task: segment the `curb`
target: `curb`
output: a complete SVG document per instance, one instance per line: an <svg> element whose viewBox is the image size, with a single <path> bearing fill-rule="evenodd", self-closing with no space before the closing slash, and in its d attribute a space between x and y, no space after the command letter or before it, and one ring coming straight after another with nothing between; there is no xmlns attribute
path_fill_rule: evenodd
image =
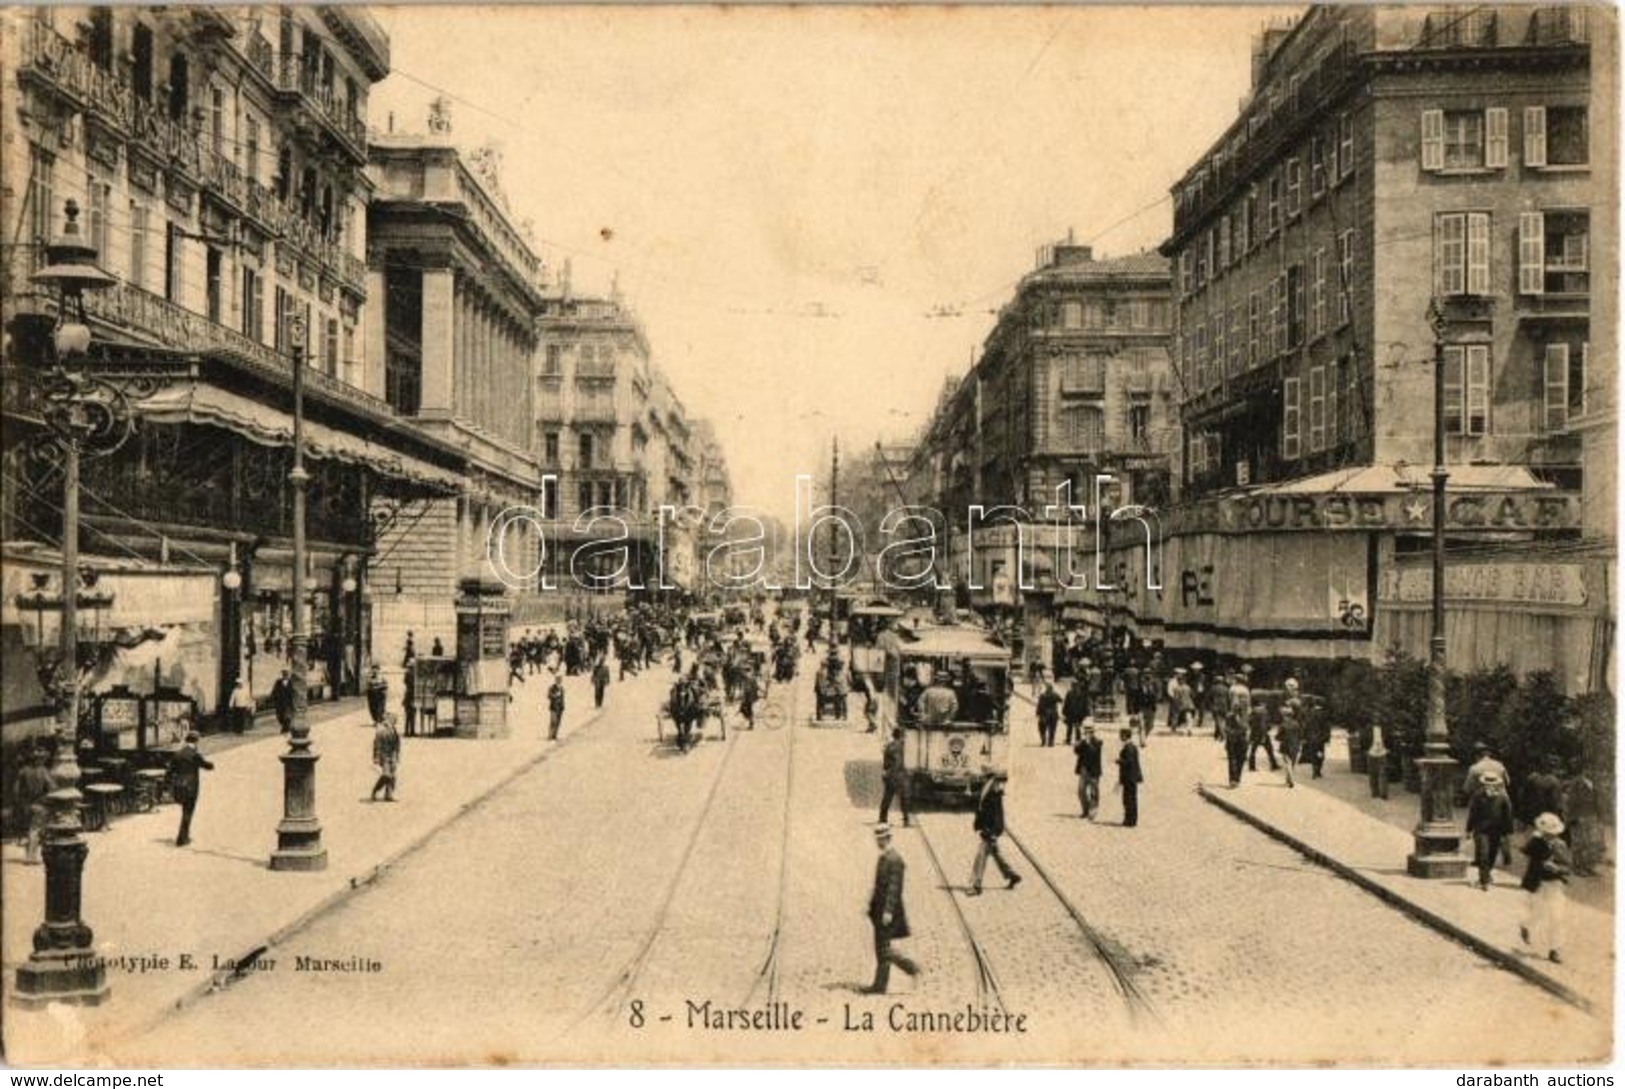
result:
<svg viewBox="0 0 1625 1089"><path fill-rule="evenodd" d="M348 882L263 938L248 944L233 960L238 967L234 970L218 972L119 1032L103 1045L121 1042L147 1034L171 1016L184 1011L209 995L225 989L246 975L254 961L340 906L357 893L373 884L397 863L419 850L444 829L483 804L514 781L553 756L599 721L605 708L593 708L591 714L575 729L551 746L520 762L481 792L458 805L456 809L378 861L364 866L348 878Z"/></svg>
<svg viewBox="0 0 1625 1089"><path fill-rule="evenodd" d="M1466 946L1483 957L1589 1014L1596 1013L1593 1003L1563 983L1511 953L1461 927L1433 911L1411 900L1218 795L1205 784L1197 784L1197 792L1204 800L1299 852L1310 860L1330 870L1419 922Z"/></svg>

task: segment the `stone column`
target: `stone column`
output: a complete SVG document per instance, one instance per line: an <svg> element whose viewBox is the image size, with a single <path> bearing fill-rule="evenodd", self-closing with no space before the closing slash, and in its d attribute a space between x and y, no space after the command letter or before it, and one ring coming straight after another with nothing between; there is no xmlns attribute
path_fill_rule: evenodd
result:
<svg viewBox="0 0 1625 1089"><path fill-rule="evenodd" d="M386 299L386 279L383 269L369 268L366 279L367 287L367 304L363 306L363 372L359 379L362 388L370 394L382 398L386 396L386 376L385 357L387 340L385 325Z"/></svg>
<svg viewBox="0 0 1625 1089"><path fill-rule="evenodd" d="M448 414L454 410L455 312L455 276L451 269L427 269L422 272L422 317L423 339L422 411L426 414Z"/></svg>

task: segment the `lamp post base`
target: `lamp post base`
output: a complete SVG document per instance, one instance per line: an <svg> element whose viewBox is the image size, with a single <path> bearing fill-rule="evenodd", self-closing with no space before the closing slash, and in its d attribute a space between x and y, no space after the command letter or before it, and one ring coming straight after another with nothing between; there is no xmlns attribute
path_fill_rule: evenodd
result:
<svg viewBox="0 0 1625 1089"><path fill-rule="evenodd" d="M1413 833L1414 851L1407 858L1407 871L1410 876L1426 879L1462 879L1466 873L1469 861L1461 851L1462 835L1453 818L1456 761L1447 756L1431 755L1416 760L1422 783L1422 818Z"/></svg>
<svg viewBox="0 0 1625 1089"><path fill-rule="evenodd" d="M42 851L45 868L46 915L32 936L33 951L27 961L18 966L9 998L13 1005L35 1009L53 1002L78 1005L98 1005L109 996L105 965L94 949L94 933L81 917L83 871L88 852L78 816L79 790L70 786L48 795L46 801L51 810ZM72 783L78 780L78 768L70 763L63 775Z"/></svg>
<svg viewBox="0 0 1625 1089"><path fill-rule="evenodd" d="M38 952L17 968L14 986L10 993L10 1004L25 1009L39 1009L53 1003L89 1006L96 1006L107 1000L110 994L104 965L92 948Z"/></svg>
<svg viewBox="0 0 1625 1089"><path fill-rule="evenodd" d="M269 868L274 871L308 872L326 870L327 852L322 842L322 829L315 812L315 767L319 755L309 751L309 742L307 738L293 740L293 750L278 757L284 765L285 816L277 827L278 847L269 858Z"/></svg>

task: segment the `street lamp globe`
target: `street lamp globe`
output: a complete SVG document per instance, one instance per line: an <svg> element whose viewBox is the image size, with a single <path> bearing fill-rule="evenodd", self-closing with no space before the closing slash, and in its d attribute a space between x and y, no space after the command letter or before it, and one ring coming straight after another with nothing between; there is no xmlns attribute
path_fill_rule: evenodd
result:
<svg viewBox="0 0 1625 1089"><path fill-rule="evenodd" d="M54 333L54 347L59 358L78 358L88 353L91 343L92 336L90 328L81 322L65 321L58 325Z"/></svg>
<svg viewBox="0 0 1625 1089"><path fill-rule="evenodd" d="M240 573L234 569L230 569L225 572L222 577L222 584L227 590L235 591L241 587L242 583L242 577Z"/></svg>

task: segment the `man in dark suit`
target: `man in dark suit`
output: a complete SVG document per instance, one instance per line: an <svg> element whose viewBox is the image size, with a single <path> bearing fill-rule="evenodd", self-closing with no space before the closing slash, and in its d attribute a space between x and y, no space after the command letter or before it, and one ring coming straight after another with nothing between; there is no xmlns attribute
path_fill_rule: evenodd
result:
<svg viewBox="0 0 1625 1089"><path fill-rule="evenodd" d="M1066 743L1070 746L1076 743L1080 735L1082 723L1090 714L1091 707L1086 685L1081 681L1075 680L1070 687L1063 702L1062 709L1062 716L1066 726Z"/></svg>
<svg viewBox="0 0 1625 1089"><path fill-rule="evenodd" d="M1040 735L1040 744L1046 746L1053 746L1055 742L1055 735L1061 712L1062 699L1055 689L1053 683L1047 683L1043 692L1038 698L1036 706Z"/></svg>
<svg viewBox="0 0 1625 1089"><path fill-rule="evenodd" d="M294 710L293 689L288 668L284 668L272 686L271 699L281 734L291 732Z"/></svg>
<svg viewBox="0 0 1625 1089"><path fill-rule="evenodd" d="M1124 814L1123 827L1136 827L1138 814L1137 803L1138 786L1143 780L1139 751L1133 741L1134 731L1132 727L1120 729L1121 748L1118 755L1119 787L1122 795Z"/></svg>
<svg viewBox="0 0 1625 1089"><path fill-rule="evenodd" d="M1079 797L1083 818L1093 820L1099 809L1100 781L1102 773L1102 755L1103 743L1096 733L1093 724L1085 722L1083 738L1073 747L1076 755L1075 769L1079 782Z"/></svg>
<svg viewBox="0 0 1625 1089"><path fill-rule="evenodd" d="M894 964L912 977L918 976L920 969L917 964L893 948L891 942L910 936L903 898L905 863L893 846L890 826L882 824L874 830L879 853L868 913L872 925L876 962L874 982L863 993L884 994L887 990L890 967Z"/></svg>
<svg viewBox="0 0 1625 1089"><path fill-rule="evenodd" d="M882 763L883 783L883 794L878 817L882 826L887 822L890 807L894 798L899 802L905 827L910 825L910 810L908 794L908 772L905 762L904 731L901 727L894 727L891 740L884 746Z"/></svg>
<svg viewBox="0 0 1625 1089"><path fill-rule="evenodd" d="M213 765L195 748L200 738L196 732L188 732L181 747L171 758L171 787L172 795L181 808L181 821L176 840L176 847L186 846L190 841L190 825L198 800L200 789L200 770L213 770Z"/></svg>
<svg viewBox="0 0 1625 1089"><path fill-rule="evenodd" d="M987 860L991 856L1006 880L1008 888L1013 889L1020 883L1021 877L1009 864L1000 851L998 841L1005 831L1003 803L1003 791L1004 775L991 772L982 789L973 823L973 830L981 837L973 866L972 887L966 895L980 895L982 891L983 877Z"/></svg>

